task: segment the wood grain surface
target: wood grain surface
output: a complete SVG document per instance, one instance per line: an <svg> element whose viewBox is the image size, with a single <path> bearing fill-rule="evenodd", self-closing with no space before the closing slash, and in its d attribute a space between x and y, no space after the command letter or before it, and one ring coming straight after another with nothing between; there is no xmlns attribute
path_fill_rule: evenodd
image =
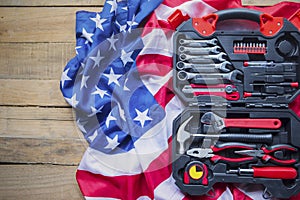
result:
<svg viewBox="0 0 300 200"><path fill-rule="evenodd" d="M79 200L83 199L76 182L75 177L76 169L87 146L86 142L76 126L72 110L62 97L59 87L59 82L63 69L68 61L75 56L75 20L76 12L82 10L100 12L105 0L0 0L0 127L0 200L31 199ZM245 5L263 5L276 3L279 1L242 0Z"/></svg>

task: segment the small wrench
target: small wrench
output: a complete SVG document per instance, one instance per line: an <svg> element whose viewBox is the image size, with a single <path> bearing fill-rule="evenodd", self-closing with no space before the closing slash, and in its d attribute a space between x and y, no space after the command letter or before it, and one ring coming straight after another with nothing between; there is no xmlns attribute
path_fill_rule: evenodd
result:
<svg viewBox="0 0 300 200"><path fill-rule="evenodd" d="M207 47L199 48L190 47L180 46L178 50L179 50L180 53L184 53L196 55L202 54L207 55L210 53L220 53L221 49L220 46Z"/></svg>
<svg viewBox="0 0 300 200"><path fill-rule="evenodd" d="M221 53L213 55L207 55L197 56L193 55L181 54L179 56L180 60L185 61L200 63L206 63L213 60L218 60L220 62L226 61L227 60L223 57L226 56L227 56L227 54L223 52L221 52Z"/></svg>
<svg viewBox="0 0 300 200"><path fill-rule="evenodd" d="M232 82L239 83L243 82L240 80L238 76L241 76L243 73L241 71L237 70L233 70L232 72L226 73L215 73L207 74L191 73L184 71L179 71L177 75L177 76L180 81L184 81L188 80L193 79L193 83L200 84L206 84L212 82L217 82L216 84L220 82L218 79L224 80L228 80Z"/></svg>
<svg viewBox="0 0 300 200"><path fill-rule="evenodd" d="M210 40L201 40L185 39L181 39L179 40L179 44L193 47L203 47L205 45L217 45L218 40L215 38L214 38Z"/></svg>
<svg viewBox="0 0 300 200"><path fill-rule="evenodd" d="M230 72L231 70L232 69L228 69L227 66L231 66L231 64L229 61L225 61L221 63L215 64L216 63L200 64L187 63L180 61L176 64L178 70L192 69L196 72L201 73L218 72L215 70L219 70L223 72Z"/></svg>

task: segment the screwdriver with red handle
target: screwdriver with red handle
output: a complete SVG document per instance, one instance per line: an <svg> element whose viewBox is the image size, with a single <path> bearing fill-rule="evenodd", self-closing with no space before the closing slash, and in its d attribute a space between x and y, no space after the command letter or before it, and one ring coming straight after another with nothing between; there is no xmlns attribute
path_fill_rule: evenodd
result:
<svg viewBox="0 0 300 200"><path fill-rule="evenodd" d="M242 169L240 168L235 170L232 169L227 171L227 173L231 174L248 175L259 178L264 178L283 179L295 179L297 176L297 172L294 168L290 167L282 167L271 166L267 167L253 167L250 169Z"/></svg>

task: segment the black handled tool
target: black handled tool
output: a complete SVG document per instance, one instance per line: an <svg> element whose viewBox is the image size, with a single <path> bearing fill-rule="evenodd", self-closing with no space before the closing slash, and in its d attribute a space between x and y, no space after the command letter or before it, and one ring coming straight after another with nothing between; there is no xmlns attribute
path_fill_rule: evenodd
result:
<svg viewBox="0 0 300 200"><path fill-rule="evenodd" d="M271 144L273 140L273 138L272 134L255 134L237 133L224 133L222 134L191 134L191 136L197 137L210 138L214 139L218 139L221 141L233 142L231 141L239 142L262 143Z"/></svg>

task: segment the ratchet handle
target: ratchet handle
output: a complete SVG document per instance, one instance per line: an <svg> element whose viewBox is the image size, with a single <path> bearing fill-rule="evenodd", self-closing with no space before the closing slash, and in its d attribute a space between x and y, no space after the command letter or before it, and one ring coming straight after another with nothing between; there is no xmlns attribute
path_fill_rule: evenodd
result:
<svg viewBox="0 0 300 200"><path fill-rule="evenodd" d="M277 129L281 127L281 121L278 119L269 119L267 118L263 119L259 119L241 118L235 118L237 119L231 118L224 118L224 121L225 127L245 128L268 129Z"/></svg>

